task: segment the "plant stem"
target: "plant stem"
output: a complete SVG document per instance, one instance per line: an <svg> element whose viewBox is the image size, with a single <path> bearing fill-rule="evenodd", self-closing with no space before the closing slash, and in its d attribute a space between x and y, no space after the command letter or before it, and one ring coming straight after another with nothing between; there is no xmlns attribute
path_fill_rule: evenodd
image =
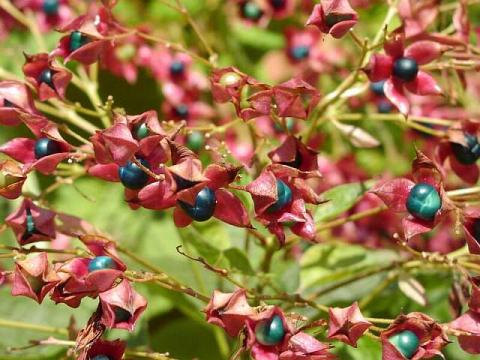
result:
<svg viewBox="0 0 480 360"><path fill-rule="evenodd" d="M30 330L50 333L55 334L68 336L68 330L64 328L58 328L45 325L34 324L15 321L12 320L0 319L0 327L1 327Z"/></svg>

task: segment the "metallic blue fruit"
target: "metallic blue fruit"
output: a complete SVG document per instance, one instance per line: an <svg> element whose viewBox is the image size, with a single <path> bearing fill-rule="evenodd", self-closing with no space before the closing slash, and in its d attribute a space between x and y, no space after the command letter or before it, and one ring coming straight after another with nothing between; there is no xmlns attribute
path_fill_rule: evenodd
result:
<svg viewBox="0 0 480 360"><path fill-rule="evenodd" d="M451 149L455 157L461 164L468 165L474 164L480 157L480 145L476 136L466 133L464 135L466 146L461 144L452 142L450 143Z"/></svg>
<svg viewBox="0 0 480 360"><path fill-rule="evenodd" d="M116 269L117 267L113 259L107 256L98 256L90 260L88 267L88 272L93 272L99 270L112 269Z"/></svg>
<svg viewBox="0 0 480 360"><path fill-rule="evenodd" d="M108 356L104 355L97 355L90 360L110 360L110 358Z"/></svg>
<svg viewBox="0 0 480 360"><path fill-rule="evenodd" d="M149 179L149 175L145 173L142 169L133 162L129 162L124 166L120 167L118 171L120 180L124 186L130 189L141 189L147 184ZM149 164L146 160L142 159L137 159L144 167L149 168Z"/></svg>
<svg viewBox="0 0 480 360"><path fill-rule="evenodd" d="M420 219L429 221L433 220L436 214L441 207L442 203L440 196L438 192L432 185L425 183L417 183L411 190L408 196L406 204L407 210L414 216Z"/></svg>
<svg viewBox="0 0 480 360"><path fill-rule="evenodd" d="M33 216L32 216L30 208L26 208L26 222L25 226L26 228L24 233L22 236L22 240L24 241L28 240L31 236L38 233L37 229L36 228Z"/></svg>
<svg viewBox="0 0 480 360"><path fill-rule="evenodd" d="M198 193L193 206L183 201L179 200L177 201L182 208L193 220L200 221L205 221L211 218L215 210L216 204L216 198L215 193L211 188L205 187Z"/></svg>
<svg viewBox="0 0 480 360"><path fill-rule="evenodd" d="M53 74L54 74L51 70L51 69L46 68L48 69L43 70L41 74L40 73L39 81L42 83L44 83L51 87L53 89L54 89L53 78Z"/></svg>
<svg viewBox="0 0 480 360"><path fill-rule="evenodd" d="M282 209L289 204L292 200L292 192L291 190L285 182L279 179L277 179L277 197L278 197L277 201L268 208L268 212L274 212L278 211Z"/></svg>
<svg viewBox="0 0 480 360"><path fill-rule="evenodd" d="M407 359L411 359L413 355L417 352L420 343L419 339L417 335L411 331L405 330L390 337L389 340L402 355Z"/></svg>
<svg viewBox="0 0 480 360"><path fill-rule="evenodd" d="M39 138L36 142L34 148L34 150L35 158L38 159L60 152L61 150L59 143L51 139L45 137L43 138Z"/></svg>
<svg viewBox="0 0 480 360"><path fill-rule="evenodd" d="M149 133L149 130L146 124L147 123L140 123L134 130L134 136L138 141L147 137Z"/></svg>
<svg viewBox="0 0 480 360"><path fill-rule="evenodd" d="M69 50L72 52L76 50L77 50L84 45L89 42L89 40L87 36L78 31L73 31L70 35L70 39Z"/></svg>
<svg viewBox="0 0 480 360"><path fill-rule="evenodd" d="M263 14L263 12L259 6L253 2L246 2L242 7L242 15L246 18L250 19L251 20L256 20L260 19Z"/></svg>
<svg viewBox="0 0 480 360"><path fill-rule="evenodd" d="M310 50L308 46L297 46L290 49L290 55L296 60L302 60L308 58L309 54L310 54Z"/></svg>
<svg viewBox="0 0 480 360"><path fill-rule="evenodd" d="M407 57L403 57L396 60L393 65L393 75L402 80L407 82L411 81L415 79L417 75L419 70L418 63L412 58Z"/></svg>
<svg viewBox="0 0 480 360"><path fill-rule="evenodd" d="M189 110L187 105L183 104L179 104L181 105L177 105L174 109L175 114L179 117L183 119L187 118L189 114Z"/></svg>
<svg viewBox="0 0 480 360"><path fill-rule="evenodd" d="M381 113L389 113L392 111L393 107L393 106L387 99L380 101L377 105L378 112Z"/></svg>
<svg viewBox="0 0 480 360"><path fill-rule="evenodd" d="M173 76L179 76L183 74L185 69L185 65L180 61L174 61L170 66L170 74Z"/></svg>
<svg viewBox="0 0 480 360"><path fill-rule="evenodd" d="M59 0L45 0L43 1L43 5L42 7L45 14L50 15L55 15L58 13L59 5Z"/></svg>
<svg viewBox="0 0 480 360"><path fill-rule="evenodd" d="M262 321L257 324L255 328L255 335L258 342L263 345L270 346L276 345L282 341L285 335L285 331L281 317L276 315L270 319Z"/></svg>
<svg viewBox="0 0 480 360"><path fill-rule="evenodd" d="M115 323L126 322L132 317L131 313L128 311L120 307L115 307L114 314L115 312Z"/></svg>
<svg viewBox="0 0 480 360"><path fill-rule="evenodd" d="M384 80L380 80L382 81L372 82L370 85L370 87L371 91L377 95L384 95L384 85L386 81Z"/></svg>

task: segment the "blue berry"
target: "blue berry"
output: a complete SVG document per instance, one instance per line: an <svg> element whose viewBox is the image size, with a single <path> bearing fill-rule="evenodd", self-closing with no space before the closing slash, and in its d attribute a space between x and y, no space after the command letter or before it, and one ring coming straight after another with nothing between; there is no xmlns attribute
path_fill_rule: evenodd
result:
<svg viewBox="0 0 480 360"><path fill-rule="evenodd" d="M410 360L417 351L420 344L419 338L416 334L408 330L406 330L393 335L388 339L404 357Z"/></svg>
<svg viewBox="0 0 480 360"><path fill-rule="evenodd" d="M263 13L262 9L255 3L250 1L247 2L242 5L242 15L246 18L254 21L258 20L262 17Z"/></svg>
<svg viewBox="0 0 480 360"><path fill-rule="evenodd" d="M393 107L393 105L388 100L384 99L385 100L381 100L377 105L377 108L379 113L389 113L392 111Z"/></svg>
<svg viewBox="0 0 480 360"><path fill-rule="evenodd" d="M44 137L43 138L39 138L36 142L34 148L34 154L36 159L38 159L57 153L59 153L61 150L59 143L51 139Z"/></svg>
<svg viewBox="0 0 480 360"><path fill-rule="evenodd" d="M42 7L45 14L50 15L55 15L58 13L59 5L59 0L45 0L43 1L43 5Z"/></svg>
<svg viewBox="0 0 480 360"><path fill-rule="evenodd" d="M189 110L187 105L183 104L179 104L181 105L177 105L174 109L175 114L179 117L183 119L187 118L189 114Z"/></svg>
<svg viewBox="0 0 480 360"><path fill-rule="evenodd" d="M105 355L97 355L94 357L90 359L93 360L110 360L110 357L109 357Z"/></svg>
<svg viewBox="0 0 480 360"><path fill-rule="evenodd" d="M419 70L418 63L412 58L407 57L403 57L396 60L393 65L393 75L399 79L407 82L411 81L415 79L417 75Z"/></svg>
<svg viewBox="0 0 480 360"><path fill-rule="evenodd" d="M146 124L147 123L142 123L138 125L137 125L134 130L134 136L138 141L147 137L149 133L149 130Z"/></svg>
<svg viewBox="0 0 480 360"><path fill-rule="evenodd" d="M44 83L51 87L53 89L54 89L53 78L54 72L51 71L53 70L46 68L48 69L43 70L41 74L40 73L39 81L42 83Z"/></svg>
<svg viewBox="0 0 480 360"><path fill-rule="evenodd" d="M90 260L88 267L88 272L93 272L99 270L112 269L116 269L117 267L113 259L107 256L98 256Z"/></svg>
<svg viewBox="0 0 480 360"><path fill-rule="evenodd" d="M145 173L142 169L133 162L129 161L125 166L119 167L119 174L120 180L125 187L131 189L141 189L147 184L149 179L149 175ZM149 168L149 164L146 160L142 159L137 159L144 167Z"/></svg>
<svg viewBox="0 0 480 360"><path fill-rule="evenodd" d="M205 186L197 195L193 206L183 201L179 200L178 203L182 208L193 220L200 221L205 221L211 218L215 210L216 204L216 199L215 192L211 189Z"/></svg>
<svg viewBox="0 0 480 360"><path fill-rule="evenodd" d="M39 233L36 229L35 222L33 217L31 213L31 209L30 208L26 208L26 216L25 231L22 236L22 240L24 241L29 239L33 235Z"/></svg>
<svg viewBox="0 0 480 360"><path fill-rule="evenodd" d="M468 165L474 164L480 157L480 145L476 136L466 133L464 134L466 146L458 143L451 142L450 145L453 153L455 157L461 164Z"/></svg>
<svg viewBox="0 0 480 360"><path fill-rule="evenodd" d="M278 197L277 201L268 208L268 212L275 212L279 211L289 204L292 200L292 192L288 185L283 181L279 179L278 178L276 182L277 188L277 197Z"/></svg>
<svg viewBox="0 0 480 360"><path fill-rule="evenodd" d="M290 55L296 60L302 60L308 58L309 54L310 54L310 50L308 46L297 46L290 49Z"/></svg>
<svg viewBox="0 0 480 360"><path fill-rule="evenodd" d="M440 196L438 192L432 185L425 183L417 183L411 190L408 196L406 204L407 209L411 214L417 218L429 221L433 220L436 214L441 207L442 202Z"/></svg>
<svg viewBox="0 0 480 360"><path fill-rule="evenodd" d="M276 345L282 341L285 335L285 331L281 317L276 315L270 319L262 321L257 324L255 328L255 335L258 342L263 345L267 346L271 346Z"/></svg>
<svg viewBox="0 0 480 360"><path fill-rule="evenodd" d="M380 80L382 81L372 82L370 85L370 87L371 91L377 95L382 96L384 95L384 85L386 81L384 80Z"/></svg>
<svg viewBox="0 0 480 360"><path fill-rule="evenodd" d="M170 68L170 74L173 76L178 76L183 75L185 68L183 62L179 61L175 61L171 63Z"/></svg>
<svg viewBox="0 0 480 360"><path fill-rule="evenodd" d="M89 42L89 40L87 36L78 31L73 31L70 35L70 39L69 48L70 52L77 50L84 45Z"/></svg>

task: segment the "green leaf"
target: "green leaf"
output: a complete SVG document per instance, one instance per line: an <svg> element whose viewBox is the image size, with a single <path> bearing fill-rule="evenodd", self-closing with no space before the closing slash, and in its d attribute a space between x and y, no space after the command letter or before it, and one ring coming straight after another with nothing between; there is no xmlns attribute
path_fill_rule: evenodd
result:
<svg viewBox="0 0 480 360"><path fill-rule="evenodd" d="M244 252L238 248L231 248L224 251L223 253L230 263L230 267L234 268L247 275L254 275L255 273L252 267L248 258Z"/></svg>
<svg viewBox="0 0 480 360"><path fill-rule="evenodd" d="M239 24L232 27L233 33L238 41L243 44L259 49L265 50L280 49L284 47L284 37L280 34L256 27L250 27L240 24Z"/></svg>
<svg viewBox="0 0 480 360"><path fill-rule="evenodd" d="M317 207L314 218L315 222L330 220L345 212L355 205L364 193L374 184L371 180L366 182L343 184L335 187L323 193L323 199L329 201Z"/></svg>

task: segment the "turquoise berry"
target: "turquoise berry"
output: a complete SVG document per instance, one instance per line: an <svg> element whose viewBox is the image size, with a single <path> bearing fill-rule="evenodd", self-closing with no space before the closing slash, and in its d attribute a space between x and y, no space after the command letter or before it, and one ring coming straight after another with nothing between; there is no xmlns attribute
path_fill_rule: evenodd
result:
<svg viewBox="0 0 480 360"><path fill-rule="evenodd" d="M455 157L461 164L468 165L474 164L480 157L480 145L476 136L471 134L465 133L464 135L466 146L461 144L452 142L450 143L451 149Z"/></svg>
<svg viewBox="0 0 480 360"><path fill-rule="evenodd" d="M242 15L246 18L254 21L258 20L262 17L263 13L262 9L255 3L251 1L249 1L242 5Z"/></svg>
<svg viewBox="0 0 480 360"><path fill-rule="evenodd" d="M175 61L171 63L170 68L170 74L173 76L179 76L183 75L185 68L185 66L183 62L179 61Z"/></svg>
<svg viewBox="0 0 480 360"><path fill-rule="evenodd" d="M381 100L377 105L377 108L379 113L389 113L391 112L393 108L392 104L388 100L384 99L385 100Z"/></svg>
<svg viewBox="0 0 480 360"><path fill-rule="evenodd" d="M34 219L31 213L30 207L26 209L26 214L25 231L22 236L22 240L27 240L33 235L37 233L37 232Z"/></svg>
<svg viewBox="0 0 480 360"><path fill-rule="evenodd" d="M174 111L177 116L183 119L185 119L188 117L189 113L189 109L187 105L185 104L181 104L174 107Z"/></svg>
<svg viewBox="0 0 480 360"><path fill-rule="evenodd" d="M105 355L97 355L94 357L90 359L93 360L110 360L110 357L109 357Z"/></svg>
<svg viewBox="0 0 480 360"><path fill-rule="evenodd" d="M138 125L137 125L134 130L134 137L138 140L140 140L146 138L149 134L149 130L146 124L147 123L142 123Z"/></svg>
<svg viewBox="0 0 480 360"><path fill-rule="evenodd" d="M51 87L53 89L54 89L53 78L53 74L52 70L47 68L48 69L43 70L39 78L40 83L44 83Z"/></svg>
<svg viewBox="0 0 480 360"><path fill-rule="evenodd" d="M88 265L88 272L93 272L99 270L112 269L116 269L117 267L113 259L107 256L98 256L92 259L91 259Z"/></svg>
<svg viewBox="0 0 480 360"><path fill-rule="evenodd" d="M59 5L59 0L45 0L43 1L43 5L42 7L45 14L50 15L55 15L58 13Z"/></svg>
<svg viewBox="0 0 480 360"><path fill-rule="evenodd" d="M202 133L197 131L191 133L188 137L187 141L187 145L191 150L195 151L199 151L202 147L204 143L204 138Z"/></svg>
<svg viewBox="0 0 480 360"><path fill-rule="evenodd" d="M406 330L393 335L389 339L390 343L392 343L395 347L405 358L410 359L416 352L420 344L418 336L414 332Z"/></svg>
<svg viewBox="0 0 480 360"><path fill-rule="evenodd" d="M89 42L89 40L87 36L78 31L73 31L70 35L70 41L69 48L70 52L76 51L77 50L84 45Z"/></svg>
<svg viewBox="0 0 480 360"><path fill-rule="evenodd" d="M130 312L120 307L115 307L114 314L115 312L115 323L118 323L125 322L129 321L132 316Z"/></svg>
<svg viewBox="0 0 480 360"><path fill-rule="evenodd" d="M307 59L310 53L310 50L308 46L297 46L290 49L290 55L296 60L302 60Z"/></svg>
<svg viewBox="0 0 480 360"><path fill-rule="evenodd" d="M183 201L179 200L178 203L182 208L193 220L198 221L205 221L209 219L213 216L216 206L216 198L214 190L213 190L205 186L197 195L193 206Z"/></svg>
<svg viewBox="0 0 480 360"><path fill-rule="evenodd" d="M125 166L119 167L119 174L120 180L125 187L131 189L141 189L147 184L149 179L149 175L145 173L142 169L133 162L129 162ZM144 167L149 168L149 164L146 160L142 159L137 159Z"/></svg>
<svg viewBox="0 0 480 360"><path fill-rule="evenodd" d="M353 15L349 14L330 13L325 17L325 21L326 25L330 28L339 23L343 21L353 20Z"/></svg>
<svg viewBox="0 0 480 360"><path fill-rule="evenodd" d="M278 11L279 10L281 10L285 8L287 4L287 0L270 0L270 3L273 8Z"/></svg>
<svg viewBox="0 0 480 360"><path fill-rule="evenodd" d="M393 65L393 75L399 79L407 82L411 81L415 79L418 73L419 69L418 64L415 59L407 57L403 57L396 60Z"/></svg>
<svg viewBox="0 0 480 360"><path fill-rule="evenodd" d="M281 210L290 203L291 203L292 199L292 192L288 185L283 181L279 179L276 180L277 192L277 201L268 208L268 212L276 212Z"/></svg>
<svg viewBox="0 0 480 360"><path fill-rule="evenodd" d="M270 319L262 321L257 324L255 328L255 335L258 342L263 345L270 346L276 345L282 341L285 335L285 331L281 317L276 315Z"/></svg>
<svg viewBox="0 0 480 360"><path fill-rule="evenodd" d="M58 153L61 151L59 144L59 143L51 139L44 137L43 138L39 138L35 143L34 148L34 154L36 159L39 159L53 154Z"/></svg>
<svg viewBox="0 0 480 360"><path fill-rule="evenodd" d="M382 81L372 82L370 85L370 89L373 93L377 95L382 96L384 95L384 85L386 81L384 80L380 80Z"/></svg>
<svg viewBox="0 0 480 360"><path fill-rule="evenodd" d="M440 209L442 204L440 196L438 192L432 185L425 183L417 183L411 190L408 196L406 204L407 210L414 216L420 219L429 221L433 220L436 214Z"/></svg>

